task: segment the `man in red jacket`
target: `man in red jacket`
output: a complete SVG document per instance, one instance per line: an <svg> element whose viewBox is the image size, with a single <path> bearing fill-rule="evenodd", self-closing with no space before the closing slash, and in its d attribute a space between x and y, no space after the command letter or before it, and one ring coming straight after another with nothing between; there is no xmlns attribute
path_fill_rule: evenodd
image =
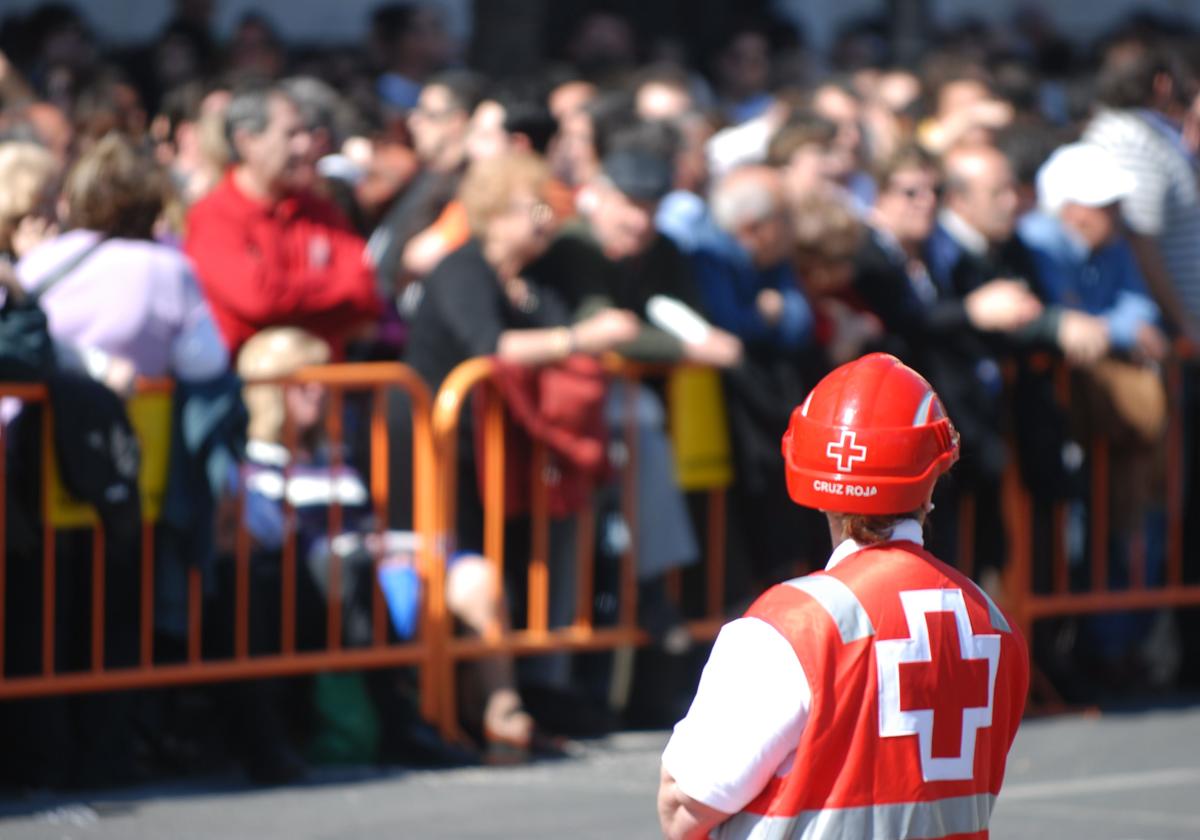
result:
<svg viewBox="0 0 1200 840"><path fill-rule="evenodd" d="M375 319L380 313L373 270L364 245L335 206L316 195L292 188L292 176L302 159L309 139L294 103L279 88L263 86L238 91L230 102L226 118L226 134L235 162L219 185L189 211L185 249L193 261L214 316L232 354L250 337L266 327L282 325L299 326L328 340L338 356L349 333Z"/></svg>

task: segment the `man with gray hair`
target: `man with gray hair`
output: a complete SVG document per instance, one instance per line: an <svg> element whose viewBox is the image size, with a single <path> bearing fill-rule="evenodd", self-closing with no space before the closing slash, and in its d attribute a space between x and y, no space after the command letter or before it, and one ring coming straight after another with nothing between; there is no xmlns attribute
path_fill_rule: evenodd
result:
<svg viewBox="0 0 1200 840"><path fill-rule="evenodd" d="M305 159L311 141L294 101L276 86L253 86L235 92L226 113L226 133L234 164L221 182L189 211L185 249L194 263L207 299L231 354L258 330L277 325L297 325L327 340L339 356L349 333L379 316L373 268L366 257L365 244L333 204L296 186L296 174Z"/></svg>
<svg viewBox="0 0 1200 840"><path fill-rule="evenodd" d="M718 181L710 193L710 217L685 237L681 231L667 231L681 247L689 252L705 312L717 325L738 336L745 344L775 350L794 350L805 344L810 334L813 318L789 261L792 242L780 173L766 166L748 165L733 170Z"/></svg>

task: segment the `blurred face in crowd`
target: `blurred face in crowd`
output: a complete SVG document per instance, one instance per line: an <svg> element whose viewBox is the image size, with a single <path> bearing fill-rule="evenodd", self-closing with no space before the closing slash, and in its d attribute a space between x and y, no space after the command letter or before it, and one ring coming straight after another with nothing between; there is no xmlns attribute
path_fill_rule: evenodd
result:
<svg viewBox="0 0 1200 840"><path fill-rule="evenodd" d="M721 87L724 94L735 99L745 98L761 92L767 88L770 70L770 52L768 42L762 34L755 32L744 32L736 37L721 54L718 65Z"/></svg>
<svg viewBox="0 0 1200 840"><path fill-rule="evenodd" d="M323 384L314 382L286 386L284 392L285 409L293 424L298 435L302 437L316 430L323 421L328 390Z"/></svg>
<svg viewBox="0 0 1200 840"><path fill-rule="evenodd" d="M651 245L656 235L654 218L658 201L635 200L622 192L606 179L601 178L595 189L596 202L589 218L594 232L604 252L610 259L617 260L629 258L645 252Z"/></svg>
<svg viewBox="0 0 1200 840"><path fill-rule="evenodd" d="M421 92L417 105L409 116L409 128L412 134L414 149L419 159L427 165L435 165L457 154L460 149L468 128L470 115L457 105L448 89L440 85L427 85Z"/></svg>
<svg viewBox="0 0 1200 840"><path fill-rule="evenodd" d="M506 251L517 265L525 265L546 251L555 231L556 219L552 208L537 191L528 187L522 187L516 191L505 209L490 220L483 238L489 242L499 241L505 244Z"/></svg>
<svg viewBox="0 0 1200 840"><path fill-rule="evenodd" d="M512 141L505 127L506 114L504 107L494 100L485 100L479 104L472 115L466 137L467 156L472 161L483 160L496 157L508 150Z"/></svg>
<svg viewBox="0 0 1200 840"><path fill-rule="evenodd" d="M1106 206L1094 207L1068 202L1060 210L1060 220L1083 239L1090 249L1094 251L1111 243L1118 234L1120 223L1119 203L1115 202Z"/></svg>
<svg viewBox="0 0 1200 840"><path fill-rule="evenodd" d="M903 245L924 242L931 234L935 223L940 186L938 174L933 169L915 166L896 170L888 183L879 192L876 200L875 211L877 221Z"/></svg>
<svg viewBox="0 0 1200 840"><path fill-rule="evenodd" d="M268 106L268 122L263 132L256 134L240 131L237 137L238 152L244 166L262 186L273 192L278 192L293 184L307 154L310 138L302 123L297 107L286 97L275 96L270 99Z"/></svg>
<svg viewBox="0 0 1200 840"><path fill-rule="evenodd" d="M730 173L718 186L713 203L732 198L736 200L739 192L743 203L752 199L752 206L757 205L756 212L744 212L742 220L731 219L724 222L732 226L730 232L750 257L756 267L763 269L780 265L789 257L793 248L792 230L783 195L782 177L774 170L764 166L752 166Z"/></svg>
<svg viewBox="0 0 1200 840"><path fill-rule="evenodd" d="M573 110L567 110L558 118L558 131L554 136L547 155L550 160L550 165L558 179L571 186L586 185L600 167L600 161L596 154L592 117L588 113L586 108L581 107Z"/></svg>
<svg viewBox="0 0 1200 840"><path fill-rule="evenodd" d="M1018 206L1018 198L1015 181L1010 165L1004 155L994 148L983 146L950 151L944 160L948 186L953 181L954 188L947 191L946 206L993 244L999 244L1011 238L1015 225Z"/></svg>
<svg viewBox="0 0 1200 840"><path fill-rule="evenodd" d="M837 132L833 141L831 166L836 180L843 182L859 168L863 153L862 110L858 100L838 87L830 85L818 89L813 98L813 109L818 115L837 125Z"/></svg>
<svg viewBox="0 0 1200 840"><path fill-rule="evenodd" d="M790 200L796 201L811 193L825 191L829 185L839 183L839 176L846 174L844 170L845 157L836 153L829 144L812 142L804 144L795 150L783 171L785 189Z"/></svg>

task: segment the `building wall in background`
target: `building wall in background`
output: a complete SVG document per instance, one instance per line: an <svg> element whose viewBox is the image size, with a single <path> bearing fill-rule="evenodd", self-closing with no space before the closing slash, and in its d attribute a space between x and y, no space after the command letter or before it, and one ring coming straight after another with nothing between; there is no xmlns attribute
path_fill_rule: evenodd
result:
<svg viewBox="0 0 1200 840"><path fill-rule="evenodd" d="M929 9L939 22L951 22L971 16L993 21L1006 21L1018 7L1034 5L1054 19L1067 35L1084 39L1092 38L1134 10L1150 10L1183 16L1200 24L1200 0L1054 0L1045 3L1028 0L926 0ZM226 35L245 12L254 10L268 17L287 41L321 43L353 42L362 39L371 10L383 0L215 0L217 35ZM83 11L99 34L112 44L142 42L157 33L168 19L173 3L169 0L76 0L75 6ZM839 0L835 3L810 0L771 0L774 6L803 25L812 44L826 47L840 27L863 17L877 14L887 6L887 0ZM452 31L465 40L471 33L473 0L426 0L444 8ZM34 8L45 0L0 0L0 14ZM507 6L519 6L519 2L508 1Z"/></svg>

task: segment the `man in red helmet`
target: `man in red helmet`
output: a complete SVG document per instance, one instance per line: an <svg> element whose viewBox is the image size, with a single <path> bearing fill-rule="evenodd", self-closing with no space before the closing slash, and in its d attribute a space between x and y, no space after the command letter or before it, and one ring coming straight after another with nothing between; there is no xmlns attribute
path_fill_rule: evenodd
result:
<svg viewBox="0 0 1200 840"><path fill-rule="evenodd" d="M890 355L872 354L835 369L794 410L783 444L789 494L796 503L826 512L834 549L825 570L772 587L719 634L688 715L678 723L664 753L658 808L663 831L668 838L881 838L984 838L1025 702L1030 670L1025 642L1001 610L972 581L923 550L923 529L935 483L959 457L958 435L928 381Z"/></svg>

